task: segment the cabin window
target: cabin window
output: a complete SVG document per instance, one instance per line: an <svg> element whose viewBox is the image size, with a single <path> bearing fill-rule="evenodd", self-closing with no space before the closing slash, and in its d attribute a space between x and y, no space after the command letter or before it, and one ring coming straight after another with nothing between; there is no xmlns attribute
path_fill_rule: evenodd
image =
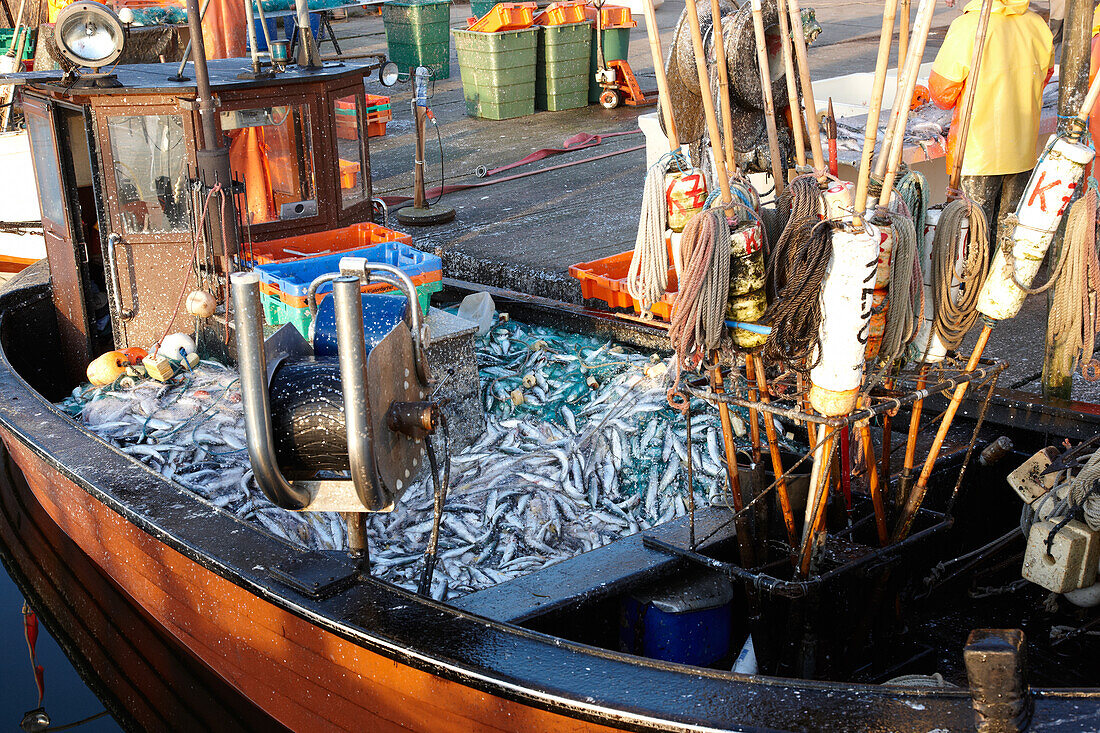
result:
<svg viewBox="0 0 1100 733"><path fill-rule="evenodd" d="M190 230L189 209L189 182L183 121L181 115L165 114L109 116L107 124L115 178L117 202L125 233L184 232Z"/></svg>
<svg viewBox="0 0 1100 733"><path fill-rule="evenodd" d="M366 166L363 153L363 114L359 94L351 95L333 100L337 149L339 164L339 176L342 207L346 209L364 201L367 196L365 176Z"/></svg>
<svg viewBox="0 0 1100 733"><path fill-rule="evenodd" d="M39 114L29 115L25 118L29 136L31 140L34 166L38 187L42 218L56 224L64 225L66 221L64 210L62 186L56 158L53 147L54 143L52 126L49 118Z"/></svg>
<svg viewBox="0 0 1100 733"><path fill-rule="evenodd" d="M221 113L221 125L229 140L231 166L234 177L244 182L248 222L252 224L317 216L317 207L310 113L308 106L303 104L226 111Z"/></svg>

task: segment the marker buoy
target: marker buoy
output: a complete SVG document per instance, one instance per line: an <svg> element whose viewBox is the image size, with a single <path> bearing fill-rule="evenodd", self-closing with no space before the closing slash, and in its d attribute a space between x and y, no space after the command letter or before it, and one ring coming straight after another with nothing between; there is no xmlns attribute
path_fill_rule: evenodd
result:
<svg viewBox="0 0 1100 733"><path fill-rule="evenodd" d="M1033 172L1016 212L1018 222L1013 233L1012 253L1015 264L1014 268L1005 255L1002 247L998 247L989 275L979 295L977 310L985 317L995 320L1005 320L1017 315L1027 294L1015 283L1030 287L1050 245L1066 207L1082 177L1084 168L1094 158L1095 152L1086 145L1059 138L1050 149Z"/></svg>
<svg viewBox="0 0 1100 733"><path fill-rule="evenodd" d="M856 406L869 331L880 240L879 228L867 222L861 232L838 228L832 235L833 252L825 274L821 292L822 320L819 329L820 347L816 365L811 371L810 403L814 410L825 416L848 415Z"/></svg>

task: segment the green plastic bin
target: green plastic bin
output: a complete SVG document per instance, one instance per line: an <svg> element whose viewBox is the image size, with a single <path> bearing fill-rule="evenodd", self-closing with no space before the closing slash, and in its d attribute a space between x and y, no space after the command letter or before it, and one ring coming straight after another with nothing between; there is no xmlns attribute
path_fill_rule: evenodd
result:
<svg viewBox="0 0 1100 733"><path fill-rule="evenodd" d="M507 119L534 114L536 54L538 27L527 29L489 33L453 29L468 115L495 120Z"/></svg>
<svg viewBox="0 0 1100 733"><path fill-rule="evenodd" d="M470 4L471 8L471 15L479 19L490 12L497 3L497 0L471 0Z"/></svg>
<svg viewBox="0 0 1100 733"><path fill-rule="evenodd" d="M536 64L535 109L556 111L581 108L588 105L588 82L591 44L590 21L579 23L539 27Z"/></svg>
<svg viewBox="0 0 1100 733"><path fill-rule="evenodd" d="M602 33L602 40L605 62L609 62L613 60L626 60L628 57L631 27L622 27L618 28L603 28ZM591 34L590 70L588 88L588 103L593 104L598 103L602 90L595 80L595 74L599 67L598 62L595 24L593 24Z"/></svg>
<svg viewBox="0 0 1100 733"><path fill-rule="evenodd" d="M420 2L406 2L399 0L391 0L383 5L383 17L390 60L397 64L403 74L418 66L425 66L431 70L435 79L447 79L450 75L449 59L450 53L449 35L450 11L450 0L424 0Z"/></svg>

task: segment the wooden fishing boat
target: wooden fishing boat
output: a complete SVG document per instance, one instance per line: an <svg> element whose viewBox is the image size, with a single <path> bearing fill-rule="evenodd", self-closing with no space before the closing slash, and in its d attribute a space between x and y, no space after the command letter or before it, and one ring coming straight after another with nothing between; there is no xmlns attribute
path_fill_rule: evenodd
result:
<svg viewBox="0 0 1100 733"><path fill-rule="evenodd" d="M587 607L616 596L638 583L678 572L680 564L630 537L463 604L441 604L368 577L357 577L328 598L313 598L276 581L266 570L292 552L328 579L355 576L355 565L318 553L303 553L210 506L65 418L50 401L68 386L55 361L58 339L46 271L36 266L13 282L0 297L0 382L4 396L0 416L7 465L3 489L5 560L48 618L102 681L113 710L140 728L174 727L182 718L166 719L166 709L221 717L219 727L263 728L237 705L241 698L292 730L318 725L351 729L480 730L732 730L750 728L778 730L969 730L973 714L969 691L909 689L776 678L756 678L639 658L531 629L557 615L556 627L575 627L569 636L581 634ZM1088 404L1045 405L1006 391L996 397L993 419L1078 436L1097 430L1100 410ZM1096 725L1096 693L1085 689L1034 689L1033 729L1067 725L1084 731ZM141 686L158 677L170 682L174 695L195 694L203 706L151 694ZM543 311L547 317L601 325L598 316L560 307ZM686 532L682 522L663 531L673 540ZM512 309L538 308L524 298ZM120 664L137 664L135 676Z"/></svg>
<svg viewBox="0 0 1100 733"><path fill-rule="evenodd" d="M1006 713L984 704L984 694L999 694L995 653L969 663L970 688L872 684L916 669L933 657L959 672L966 633L975 628L1016 625L1040 597L968 610L920 638L940 646L921 645L892 627L885 636L853 634L857 620L844 614L844 594L884 572L908 584L937 561L974 550L976 541L1014 526L1017 506L988 508L1008 462L971 472L955 521L944 514L913 536L923 554L916 570L896 565L889 551L864 552L834 585L745 579L725 559L736 539L728 510L709 507L455 600L437 601L375 577L363 557L298 547L216 506L72 420L55 404L82 382L89 357L110 346L149 344L173 328L190 329L191 317L172 308L188 280L165 263L191 262L196 231L237 237L233 222L212 226L203 205L218 188L255 216L242 240L255 242L326 230L372 218L368 150L362 128L351 147L336 132L337 101L362 109L366 66L346 65L256 78L244 59L210 63L210 87L219 99L222 131L291 122L298 173L317 173L290 193L273 186L266 201L251 200L224 176L209 148L210 90L174 76L171 65L119 66L110 84L75 85L51 74L21 77L43 209L48 261L25 270L0 293L0 432L5 470L0 473L0 545L6 566L118 719L131 728L287 729L592 731L601 730L972 730L977 709L991 721ZM738 591L732 617L745 625L744 593L773 590L798 619L820 608L839 639L823 648L841 673L789 670L781 675L747 675L710 665L663 661L619 640L624 601L677 581L698 566L725 568ZM1032 729L1093 730L1100 726L1100 700L1086 634L1070 654L1041 638L1050 621L1029 628L1034 664L1009 678ZM981 419L1012 436L1022 456L1058 438L1090 438L1100 424L1100 407L1074 403L1045 403L1020 393L999 389L989 399L964 402L959 425ZM490 289L499 307L528 323L547 324L653 350L666 339L660 328L522 294ZM930 496L950 492L950 480L970 455L965 439L944 451ZM129 157L136 132L163 145L148 181ZM816 648L814 640L790 630L786 613L764 621L786 643ZM348 193L337 162L358 154L361 176ZM108 293L109 328L97 330L93 291ZM207 285L228 301L223 263L211 263ZM224 316L202 335L211 350L230 326ZM436 302L454 302L472 286L451 281ZM965 588L923 608L926 615L942 614ZM180 198L177 177L203 195ZM247 352L231 339L227 359Z"/></svg>

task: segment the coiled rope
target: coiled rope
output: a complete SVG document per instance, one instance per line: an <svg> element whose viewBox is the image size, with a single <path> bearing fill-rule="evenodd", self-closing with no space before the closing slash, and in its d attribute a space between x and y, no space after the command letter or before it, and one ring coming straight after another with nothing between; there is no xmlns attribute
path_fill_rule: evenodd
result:
<svg viewBox="0 0 1100 733"><path fill-rule="evenodd" d="M891 362L903 353L908 343L915 335L923 316L923 279L917 255L917 236L914 220L900 214L891 218L894 240L891 258L891 266L888 289L889 304L878 358L884 362Z"/></svg>
<svg viewBox="0 0 1100 733"><path fill-rule="evenodd" d="M1100 266L1096 246L1097 206L1097 191L1091 184L1084 196L1073 204L1068 214L1061 261L1056 277L1048 320L1048 331L1055 340L1066 344L1066 352L1081 365L1082 373L1092 359L1096 336L1100 333L1097 301L1100 296ZM1073 366L1071 362L1063 373L1071 373Z"/></svg>
<svg viewBox="0 0 1100 733"><path fill-rule="evenodd" d="M775 293L779 293L782 286L786 282L788 272L799 265L801 245L807 242L813 229L820 221L821 212L825 210L822 192L813 176L798 176L791 180L777 202L777 208L781 217L786 223L776 242L767 252L769 274Z"/></svg>
<svg viewBox="0 0 1100 733"><path fill-rule="evenodd" d="M645 180L639 224L635 246L627 276L627 290L634 299L640 302L643 315L650 315L650 307L662 298L667 288L668 256L665 240L665 231L667 227L667 212L664 182L670 160L663 158L648 169Z"/></svg>
<svg viewBox="0 0 1100 733"><path fill-rule="evenodd" d="M819 328L822 317L821 291L824 278L832 253L832 222L820 221L803 237L781 237L773 251L773 256L769 265L769 275L775 287L776 297L765 313L763 320L771 325L772 330L762 349L765 359L784 362L799 373L806 374L815 366L820 354ZM784 284L779 288L777 270L781 263L787 263ZM789 223L784 235L792 227Z"/></svg>
<svg viewBox="0 0 1100 733"><path fill-rule="evenodd" d="M724 330L725 314L729 287L731 242L729 226L722 209L707 209L698 213L690 219L683 232L680 245L683 265L676 302L673 309L669 333L670 341L684 367L696 368L707 352L718 347Z"/></svg>
<svg viewBox="0 0 1100 733"><path fill-rule="evenodd" d="M988 223L981 207L965 199L955 199L943 209L932 244L931 264L933 327L946 349L952 350L958 347L977 319L976 303L989 269L989 246ZM961 234L965 219L969 219L969 235L964 239ZM957 278L959 285L958 298L952 298L952 284ZM960 246L963 266L961 274L956 275L956 263L960 258Z"/></svg>
<svg viewBox="0 0 1100 733"><path fill-rule="evenodd" d="M894 190L904 203L911 214L914 228L918 238L923 237L927 218L927 213L930 203L930 190L925 176L917 171L909 170L896 182Z"/></svg>

